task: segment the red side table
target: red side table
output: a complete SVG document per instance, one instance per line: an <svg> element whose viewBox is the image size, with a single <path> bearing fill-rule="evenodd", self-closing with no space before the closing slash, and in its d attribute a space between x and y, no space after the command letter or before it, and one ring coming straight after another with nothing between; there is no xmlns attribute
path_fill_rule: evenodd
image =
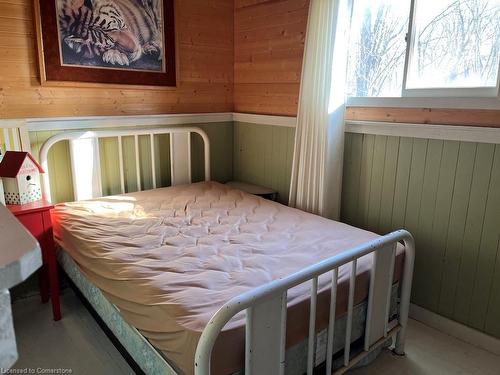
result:
<svg viewBox="0 0 500 375"><path fill-rule="evenodd" d="M6 205L10 211L38 241L41 247L43 264L38 272L39 284L42 302L45 303L51 298L54 320L57 321L61 319L59 292L55 246L53 238L51 218L50 217L50 211L54 205L44 200L39 201L22 205Z"/></svg>

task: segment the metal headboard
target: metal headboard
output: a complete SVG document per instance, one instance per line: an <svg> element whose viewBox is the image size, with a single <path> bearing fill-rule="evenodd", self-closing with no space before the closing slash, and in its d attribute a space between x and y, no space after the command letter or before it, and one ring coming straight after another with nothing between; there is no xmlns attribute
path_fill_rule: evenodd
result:
<svg viewBox="0 0 500 375"><path fill-rule="evenodd" d="M154 135L170 134L170 154L172 185L191 182L191 161L190 152L191 148L190 133L196 133L202 137L204 145L204 167L205 181L210 181L210 145L208 136L202 129L195 127L181 127L175 128L137 129L86 131L63 132L49 138L40 149L40 162L45 172L43 176L43 189L46 200L51 201L50 182L48 164L48 153L52 146L61 141L67 141L74 142L87 141L91 143L94 156L96 174L100 177L100 162L98 142L99 138L118 138L118 152L121 192L125 194L125 173L123 159L123 150L122 137L134 136L134 144L137 186L138 190L141 190L141 181L139 136L149 135L153 188L157 188L155 161L155 150ZM73 162L75 155L71 151L73 182L75 186L75 163ZM99 177L96 196L102 193L102 186Z"/></svg>

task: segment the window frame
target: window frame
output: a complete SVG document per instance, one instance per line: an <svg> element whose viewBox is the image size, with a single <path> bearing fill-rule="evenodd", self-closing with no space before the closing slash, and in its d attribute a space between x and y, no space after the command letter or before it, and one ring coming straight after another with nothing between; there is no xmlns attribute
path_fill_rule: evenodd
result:
<svg viewBox="0 0 500 375"><path fill-rule="evenodd" d="M406 36L406 49L403 74L401 96L397 97L366 97L348 96L346 102L348 106L370 106L375 105L380 106L387 102L391 106L401 107L422 106L433 108L444 107L482 109L500 109L500 61L498 64L498 70L496 86L468 87L447 88L443 87L429 88L407 88L407 81L409 72L409 68L413 57L416 13L417 5L417 0L410 0L410 7L408 29Z"/></svg>

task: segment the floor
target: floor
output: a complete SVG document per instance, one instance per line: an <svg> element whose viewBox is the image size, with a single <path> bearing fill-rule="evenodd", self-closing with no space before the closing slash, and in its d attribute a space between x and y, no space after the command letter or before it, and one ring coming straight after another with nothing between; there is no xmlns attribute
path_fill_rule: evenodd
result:
<svg viewBox="0 0 500 375"><path fill-rule="evenodd" d="M348 375L373 375L377 374L404 375L422 375L426 374L439 375L500 375L500 356L491 353L454 338L414 320L410 320L406 345L406 357L395 356L389 350L385 351L369 366L350 371Z"/></svg>
<svg viewBox="0 0 500 375"><path fill-rule="evenodd" d="M131 369L75 295L71 289L65 289L61 299L63 318L59 323L52 321L50 304L41 305L37 296L15 301L13 305L14 321L18 340L19 360L14 368L52 368L71 369L73 374L93 375L106 374L134 374ZM370 366L349 371L351 375L379 374L412 375L428 374L437 375L475 375L500 375L500 357L453 338L411 319L409 326L406 357L395 357L388 351L381 354Z"/></svg>
<svg viewBox="0 0 500 375"><path fill-rule="evenodd" d="M61 307L63 318L57 322L53 321L50 303L42 304L38 295L24 299L16 300L13 304L14 323L17 339L19 359L14 367L20 369L28 368L59 369L72 369L72 374L81 375L121 374L125 375L134 373L118 351L113 345L78 298L70 288L65 288L61 295Z"/></svg>

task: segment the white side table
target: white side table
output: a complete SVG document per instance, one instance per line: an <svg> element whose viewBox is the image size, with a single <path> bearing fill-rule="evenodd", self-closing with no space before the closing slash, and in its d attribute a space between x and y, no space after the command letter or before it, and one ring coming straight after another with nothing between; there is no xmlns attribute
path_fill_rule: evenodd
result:
<svg viewBox="0 0 500 375"><path fill-rule="evenodd" d="M0 369L9 369L16 361L18 357L12 315L9 289L14 286L25 280L42 265L42 260L40 246L33 236L19 223L6 207L0 204L0 316Z"/></svg>
<svg viewBox="0 0 500 375"><path fill-rule="evenodd" d="M278 192L272 188L264 187L243 182L235 181L230 181L225 184L235 189L241 190L250 194L256 195L270 200L276 201L278 197Z"/></svg>

